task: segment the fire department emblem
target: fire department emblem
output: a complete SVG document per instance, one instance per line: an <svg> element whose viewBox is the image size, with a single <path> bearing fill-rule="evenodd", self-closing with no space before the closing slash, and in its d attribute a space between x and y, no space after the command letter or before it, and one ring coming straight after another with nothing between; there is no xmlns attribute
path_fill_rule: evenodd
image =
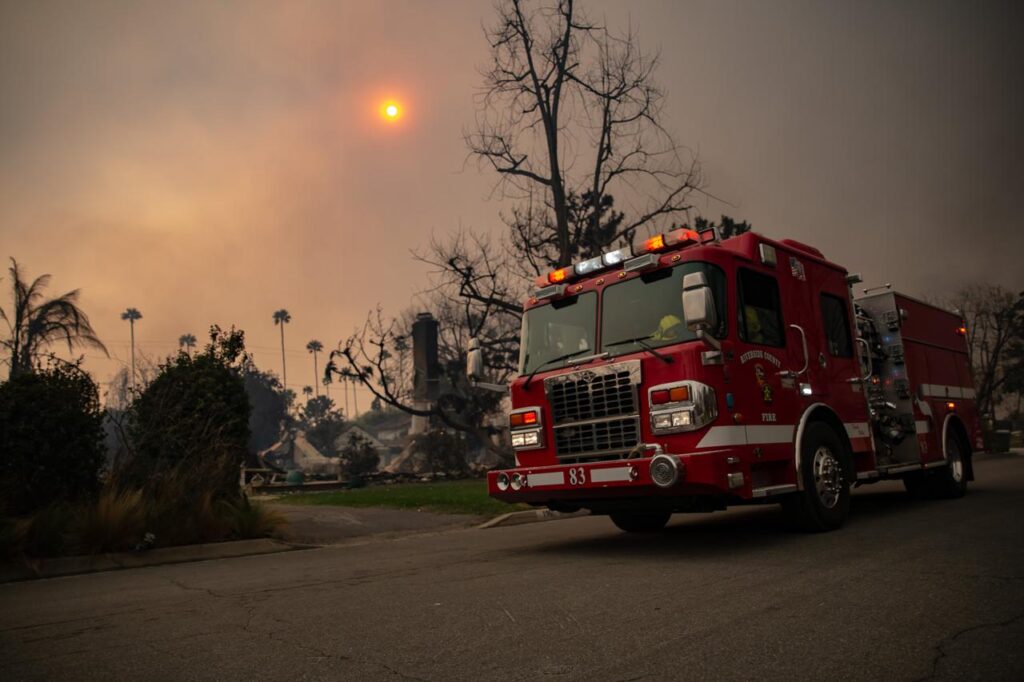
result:
<svg viewBox="0 0 1024 682"><path fill-rule="evenodd" d="M763 367L759 364L755 364L754 367L755 376L759 387L761 391L763 399L766 404L771 404L773 401L773 392L771 387L765 377L765 373Z"/></svg>

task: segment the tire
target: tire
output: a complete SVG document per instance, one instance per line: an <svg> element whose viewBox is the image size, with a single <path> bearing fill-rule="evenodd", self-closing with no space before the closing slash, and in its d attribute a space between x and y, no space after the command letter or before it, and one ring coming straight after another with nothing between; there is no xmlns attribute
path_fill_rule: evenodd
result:
<svg viewBox="0 0 1024 682"><path fill-rule="evenodd" d="M609 515L613 523L620 529L626 532L636 533L653 532L660 530L666 525L671 516L671 512L616 512Z"/></svg>
<svg viewBox="0 0 1024 682"><path fill-rule="evenodd" d="M969 452L962 439L953 431L946 436L945 453L949 464L935 469L911 472L903 477L904 486L909 494L916 499L952 499L963 497L967 489L967 460Z"/></svg>
<svg viewBox="0 0 1024 682"><path fill-rule="evenodd" d="M831 427L821 422L812 422L806 427L801 445L799 474L803 486L802 490L787 497L783 502L783 508L792 525L800 530L815 532L829 531L841 527L848 517L850 504L850 483L847 475L849 455L843 442Z"/></svg>
<svg viewBox="0 0 1024 682"><path fill-rule="evenodd" d="M966 460L969 456L969 450L952 428L946 437L945 452L948 463L944 466L932 471L928 481L933 497L941 499L953 499L963 497L967 489L967 467Z"/></svg>

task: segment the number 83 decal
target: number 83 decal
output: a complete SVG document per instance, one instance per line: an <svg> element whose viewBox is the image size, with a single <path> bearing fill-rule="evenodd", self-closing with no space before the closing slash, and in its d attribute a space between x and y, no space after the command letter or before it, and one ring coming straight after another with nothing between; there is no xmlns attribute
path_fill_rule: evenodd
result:
<svg viewBox="0 0 1024 682"><path fill-rule="evenodd" d="M569 470L569 485L582 485L586 484L586 473L584 468L580 467L576 467Z"/></svg>

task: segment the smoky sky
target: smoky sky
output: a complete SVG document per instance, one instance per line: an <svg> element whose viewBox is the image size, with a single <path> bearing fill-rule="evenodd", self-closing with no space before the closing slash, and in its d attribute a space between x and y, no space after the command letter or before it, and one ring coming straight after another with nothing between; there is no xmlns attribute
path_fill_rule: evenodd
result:
<svg viewBox="0 0 1024 682"><path fill-rule="evenodd" d="M210 323L243 327L260 366L280 370L273 310L287 307L294 321L285 329L291 388L314 383L312 361L303 346L316 337L330 350L379 304L393 314L413 304L429 273L409 252L461 226L497 232L502 204L490 195L495 178L466 162L462 133L471 125L487 47L480 27L494 16L487 2L386 2L0 3L0 256L15 256L32 274L53 273L53 293L80 286L83 306L113 354L109 361L90 353L89 366L104 381L127 359L128 331L118 314L130 305L143 311L136 333L141 352L157 357L176 349L178 336L189 331L202 340ZM708 2L584 3L589 16L617 27L633 26L645 49L661 52L657 79L667 94L665 124L701 159L709 196L694 196L696 212L747 219L768 236L806 241L873 284L888 282L912 295L938 297L973 281L1024 288L1024 239L1019 208L1024 158L1023 10L1014 2ZM390 96L404 105L401 125L382 126L377 107Z"/></svg>

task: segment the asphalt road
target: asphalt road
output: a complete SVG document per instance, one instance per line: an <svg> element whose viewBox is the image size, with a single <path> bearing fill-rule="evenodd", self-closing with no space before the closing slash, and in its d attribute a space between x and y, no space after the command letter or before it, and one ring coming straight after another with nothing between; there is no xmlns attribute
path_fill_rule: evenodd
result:
<svg viewBox="0 0 1024 682"><path fill-rule="evenodd" d="M541 679L633 680L642 679L1024 679L1024 456L1006 456L977 463L978 480L964 500L913 503L896 483L862 488L854 498L852 521L842 531L814 536L787 532L775 507L750 508L709 515L677 517L665 532L646 536L622 535L604 518L587 518L486 530L456 530L303 551L0 585L0 679L34 679Z"/></svg>

